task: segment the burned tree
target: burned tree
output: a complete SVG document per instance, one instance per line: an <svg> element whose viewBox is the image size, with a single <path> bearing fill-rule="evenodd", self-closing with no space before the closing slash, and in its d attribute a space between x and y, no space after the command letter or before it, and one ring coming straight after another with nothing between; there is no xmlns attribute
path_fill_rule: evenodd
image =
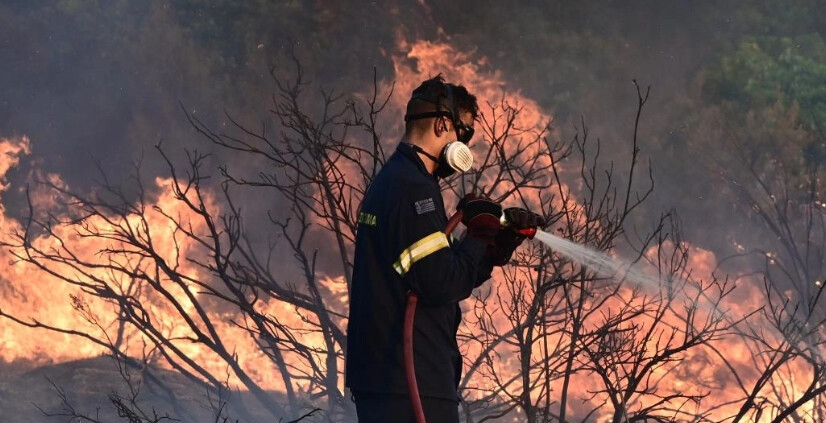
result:
<svg viewBox="0 0 826 423"><path fill-rule="evenodd" d="M247 166L220 165L217 178L206 169L207 154L188 152L184 165L171 158L166 147L158 145L158 154L168 165L170 178L158 181L169 190L166 197L145 185L136 166L136 200L106 180L92 193L78 193L58 183L43 180L41 185L62 200L64 213L45 214L34 209L7 245L18 258L79 291L79 303L95 303L97 326L89 330L60 327L5 314L18 323L72 334L98 345L116 358L164 363L214 392L240 387L251 393L273 418L299 415L318 406L329 421L346 421L354 409L342 386L344 331L358 207L367 187L395 141L383 138L379 129L390 104L392 87L383 92L376 76L372 95L359 100L326 92L308 100L308 85L299 66L291 79L276 77L270 119L257 126L227 114L230 130L220 130L188 113L189 123L210 146L240 158ZM559 236L599 251L633 254L632 264L650 267L658 286L640 287L618 274L607 277L538 244L527 247L468 303L460 346L466 353L466 372L461 384L464 413L469 421L485 421L515 412L530 421L566 421L609 415L614 422L637 420L674 421L708 416L703 392L679 392L665 383L687 351L702 348L726 334L732 324L717 309L730 290L727 281L694 281L687 265L687 251L666 214L645 234L628 233L626 223L653 189L653 178L638 192L639 156L636 125L648 94L638 91L638 111L627 169L620 176L601 162L600 143L591 144L585 124L571 142L558 142L547 124L526 128L520 120L521 108L505 99L489 102L480 120L483 136L472 147L480 161L472 172L446 180L447 200L473 191L504 203L540 211ZM244 208L248 193L275 200L264 229ZM97 247L93 254L79 251L78 244L91 240ZM274 387L283 392L283 400L271 391ZM583 380L595 381L582 390Z"/></svg>
<svg viewBox="0 0 826 423"><path fill-rule="evenodd" d="M824 258L826 250L826 210L824 206L823 165L825 135L818 123L813 130L801 124L803 111L795 107L788 109L776 105L764 111L761 117L752 112L747 118L750 124L746 133L734 132L726 121L716 123L716 127L734 155L720 160L720 173L727 181L749 223L759 229L752 249L741 248L737 258L759 270L755 273L745 272L744 278L759 288L763 303L759 314L738 326L740 339L750 350L752 369L743 369L723 354L719 355L736 379L741 401L732 416L734 422L763 419L770 421L820 421L826 418L824 399L826 373L824 324L826 316L823 312Z"/></svg>
<svg viewBox="0 0 826 423"><path fill-rule="evenodd" d="M492 150L509 143L521 146L534 143L531 157L548 164L539 175L551 177L528 182L517 191L531 195L504 195L500 198L515 198L530 209L542 206L551 231L600 252L621 248L636 255L629 265L648 267L657 286L643 286L620 273L608 275L583 266L541 245L526 248L489 288L483 288L474 297L464 335L468 349L474 353L466 358L468 370L462 383L467 402L464 408L468 421L485 421L518 410L529 421L569 421L571 410L575 410L573 419L588 419L607 414L615 422L640 420L677 421L706 414L696 411L707 392L682 392L669 388L657 372L671 372L687 352L727 335L732 325L717 308L731 290L728 281L694 281L687 266L687 248L682 242L672 214L663 215L647 234L636 234L638 243L630 243L625 222L653 190L653 176L649 173L649 185L637 193L635 181L639 158L637 135L640 116L648 94L638 90L638 107L627 174L618 177L612 164L600 164L600 143L589 144L589 133L583 121L580 133L569 143L549 144L545 131L528 132L515 130L513 117L502 119L505 124L483 126ZM479 170L497 175L512 165L504 161ZM495 197L498 188L477 183L473 182ZM576 386L589 379L597 381L584 390ZM505 115L518 113L519 109L504 107ZM525 168L532 169L535 162L525 160ZM579 189L568 189L573 180L579 184ZM686 403L698 405L689 411Z"/></svg>
<svg viewBox="0 0 826 423"><path fill-rule="evenodd" d="M249 147L245 152L277 159L273 167L281 171L252 182L236 178L223 167L224 181L219 185L220 199L213 198L203 166L206 155L189 151L185 168L175 164L159 144L158 152L169 163L171 204L154 204L137 173L138 201L129 201L123 190L106 182L92 194L75 193L61 185L42 180L43 186L57 194L71 214L39 216L35 209L9 245L19 259L79 289L84 295L111 305L112 315L101 317L95 331L83 332L4 314L18 323L76 335L96 344L122 360L135 353L133 344L112 342L109 320L124 322L128 337L137 335L144 344L145 361L159 360L215 391L231 389L229 379L248 390L276 418L293 415L322 398L329 418L338 420L352 408L340 388L340 362L345 341L341 325L345 304L337 303L329 288L321 285L317 264L318 246L307 241L318 217L337 238L343 268L338 274L349 275L349 255L355 223L353 211L363 189L343 178L336 161L368 154L373 167L381 161L383 152L352 149L344 142L349 126L370 127L379 111L375 97L364 119L353 103L345 103L337 114L323 117L318 128L297 106L303 83L300 74L293 85L279 84L280 97L274 98L275 115L287 130L281 140L269 140L264 133L256 135L238 125L242 134L273 148L265 153L235 137L212 134L199 120L190 120L203 135L226 148ZM249 238L241 210L231 193L234 186L275 187L288 201L289 218L270 220L285 244L262 249ZM280 377L288 400L283 404L262 386L235 350L239 331L247 334ZM304 279L294 281L282 278L272 257L291 251ZM227 379L191 357L192 345L207 352L206 356L226 369ZM75 237L95 240L105 245L90 258L75 251ZM288 307L297 318L286 319L272 310L278 305ZM336 107L342 102L325 96L325 107ZM342 129L341 138L333 138L327 129ZM48 239L55 243L44 247L32 238ZM169 245L161 246L158 238L169 237ZM324 193L318 202L314 197L316 192ZM225 322L226 309L234 311ZM363 169L366 178L374 170Z"/></svg>

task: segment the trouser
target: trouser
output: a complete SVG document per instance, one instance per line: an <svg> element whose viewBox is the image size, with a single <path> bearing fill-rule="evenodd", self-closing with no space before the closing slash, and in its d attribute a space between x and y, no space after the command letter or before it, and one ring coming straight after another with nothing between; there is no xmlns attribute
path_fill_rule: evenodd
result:
<svg viewBox="0 0 826 423"><path fill-rule="evenodd" d="M383 394L364 394L354 393L354 397L358 416L358 423L416 423L410 399L407 395ZM427 423L459 423L458 404L454 401L444 399L422 397L422 406Z"/></svg>

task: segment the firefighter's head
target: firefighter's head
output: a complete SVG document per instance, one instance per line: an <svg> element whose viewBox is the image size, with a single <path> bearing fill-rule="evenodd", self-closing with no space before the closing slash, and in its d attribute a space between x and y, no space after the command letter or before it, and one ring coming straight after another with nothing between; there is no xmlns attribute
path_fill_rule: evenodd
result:
<svg viewBox="0 0 826 423"><path fill-rule="evenodd" d="M467 171L472 163L472 155L467 145L474 134L474 124L478 114L478 108L476 97L468 92L464 86L447 83L441 75L426 80L414 90L408 103L405 118L405 139L431 162L427 166L437 177L446 177L457 171Z"/></svg>

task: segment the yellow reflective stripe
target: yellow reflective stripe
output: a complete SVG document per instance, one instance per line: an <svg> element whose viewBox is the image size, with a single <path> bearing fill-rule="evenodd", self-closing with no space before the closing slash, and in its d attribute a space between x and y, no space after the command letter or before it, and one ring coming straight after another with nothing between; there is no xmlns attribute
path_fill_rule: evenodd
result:
<svg viewBox="0 0 826 423"><path fill-rule="evenodd" d="M400 276L404 276L409 270L412 264L424 258L434 252L449 246L446 235L442 232L436 232L427 236L416 242L402 252L399 258L394 264L394 268Z"/></svg>

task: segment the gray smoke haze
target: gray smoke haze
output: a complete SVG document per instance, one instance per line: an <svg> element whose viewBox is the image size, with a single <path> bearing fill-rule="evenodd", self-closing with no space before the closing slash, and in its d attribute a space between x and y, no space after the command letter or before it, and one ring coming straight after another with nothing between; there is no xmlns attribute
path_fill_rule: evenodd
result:
<svg viewBox="0 0 826 423"><path fill-rule="evenodd" d="M290 6L263 6L259 11L229 4L210 6L196 2L34 2L22 1L0 4L0 62L4 63L0 87L0 125L3 135L26 134L33 140L34 155L43 159L43 168L62 175L74 186L86 186L97 177L94 160L102 160L105 170L116 178L129 172L129 163L144 153L148 175L164 172L151 147L163 139L171 153L186 147L208 150L209 146L194 136L178 104L182 102L189 112L218 128L224 123L223 109L241 117L265 118L271 90L269 67L286 58L284 46L289 46L291 33L308 61L305 65L315 70L314 79L336 83L346 74L327 76L332 63L319 56L312 44L304 49L301 31L305 28L298 15L313 25L313 9L300 6L290 15L281 15L281 9L289 11ZM374 61L365 60L362 75L369 75ZM330 54L332 58L355 56L350 54ZM378 45L367 56L378 56Z"/></svg>
<svg viewBox="0 0 826 423"><path fill-rule="evenodd" d="M655 194L634 223L642 229L665 209L677 209L684 223L686 239L723 257L735 253L733 241L756 246L766 238L754 230L763 224L751 222L732 203L732 194L721 182L716 160L728 153L723 142L696 142L717 133L706 130L708 111L703 112L707 74L723 54L752 35L794 36L811 33L825 20L822 14L798 25L766 27L755 35L761 16L741 12L741 3L682 1L524 1L517 5L495 0L436 2L400 0L385 2L333 1L238 2L229 0L158 0L142 1L72 0L50 1L2 0L0 4L0 137L28 135L34 150L9 177L12 188L2 202L13 215L23 213L22 188L34 167L61 175L72 187L83 191L100 179L96 161L113 181L128 183L132 162L141 157L145 179L169 173L153 146L161 140L174 159L181 160L184 147L216 154L208 164L225 163L255 169L256 163L215 149L193 131L179 105L217 130L228 124L224 111L252 125L267 120L274 85L268 71L288 76L293 68L288 56L293 45L313 88L334 89L341 93L368 92L375 67L380 78L392 79L393 70L389 55L395 53L398 37L450 42L460 49L488 59L491 68L501 70L512 88L539 102L555 119L554 128L567 140L584 116L593 137L603 140L603 161L613 160L619 170L627 165L637 101L632 79L652 88L651 99L643 113L640 137L643 158L654 165ZM826 9L823 1L799 1L781 11L756 0L746 2L752 11L791 16L803 6ZM254 222L275 206L260 196L247 196L242 199Z"/></svg>
<svg viewBox="0 0 826 423"><path fill-rule="evenodd" d="M62 175L72 187L84 188L99 179L95 160L114 181L125 181L131 170L130 163L142 156L145 177L168 174L152 146L163 140L168 152L180 160L183 147L212 152L213 148L197 136L186 121L179 102L207 124L219 129L225 124L224 110L251 124L266 119L273 87L268 68L290 73L289 50L293 44L315 89L325 87L343 92L368 91L375 66L380 77L393 78L389 58L398 36L449 41L463 50L488 58L493 69L501 69L511 85L541 103L556 120L555 129L568 138L583 115L594 137L602 138L606 158L622 166L627 160L636 102L632 79L653 87L651 100L644 113L640 137L644 157L653 163L657 188L639 221L640 225L665 209L676 208L684 219L688 239L726 255L732 242L720 236L719 228L737 226L746 235L752 229L721 206L719 179L711 170L722 143L705 143L700 151L690 145L704 124L697 118L705 69L753 30L757 17L739 12L738 5L714 5L689 1L521 2L519 8L492 1L361 3L356 1L248 3L186 0L137 2L80 0L49 2L5 0L0 6L0 136L29 135L34 153L10 176L13 187L21 187L32 165ZM19 191L12 191L3 202L15 214L23 205ZM215 162L233 163L237 158L218 151ZM754 10L780 14L788 12L750 4ZM249 198L252 208L267 208L255 198ZM795 29L801 33L812 30L802 23ZM785 30L767 27L764 32Z"/></svg>
<svg viewBox="0 0 826 423"><path fill-rule="evenodd" d="M145 175L166 173L152 146L163 139L168 151L177 157L184 146L209 151L212 147L194 135L178 105L180 101L196 116L219 129L224 122L223 109L250 122L266 119L273 84L268 74L269 66L288 72L288 48L293 42L310 79L321 87L366 90L375 66L382 77L393 77L387 54L393 52L397 35L446 41L490 59L491 67L503 70L510 84L540 102L556 119L556 129L568 137L581 115L605 144L609 158L621 163L626 160L636 101L631 80L654 87L642 125L641 144L655 166L658 188L645 219L665 208L677 207L694 235L706 243L716 244L714 227L727 222L693 221L694 216L714 215L715 200L708 195L714 178L696 170L706 165L686 146L696 123L686 120L700 99L701 70L725 44L735 44L751 18L737 15L736 6L703 5L688 1L523 2L518 8L494 2L434 2L397 1L381 5L356 2L277 3L261 5L191 1L112 2L79 0L55 2L4 1L0 8L0 132L4 135L27 134L33 141L34 153L45 170L62 175L73 187L85 187L99 177L94 162L100 159L106 172L117 181L131 172L130 162L143 154ZM7 207L14 211L19 198L6 198ZM15 173L26 175L26 163Z"/></svg>

